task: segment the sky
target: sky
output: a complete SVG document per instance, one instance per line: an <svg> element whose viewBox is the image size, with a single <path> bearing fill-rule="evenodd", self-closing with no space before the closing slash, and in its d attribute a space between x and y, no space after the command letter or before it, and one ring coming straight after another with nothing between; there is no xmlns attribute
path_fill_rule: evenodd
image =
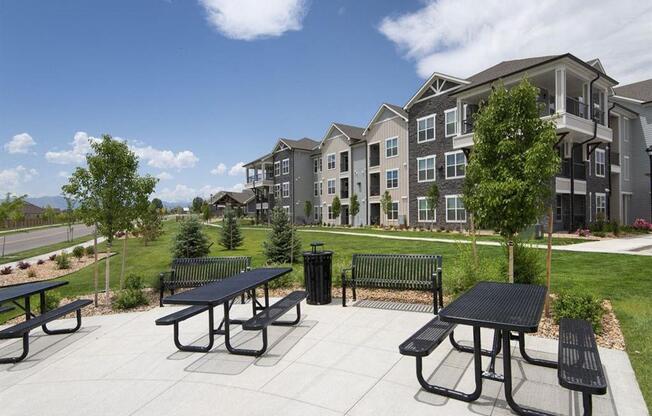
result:
<svg viewBox="0 0 652 416"><path fill-rule="evenodd" d="M188 201L198 195L206 197L221 190L240 190L246 177L241 164L270 151L279 137L322 139L332 121L365 127L383 101L403 106L433 71L464 78L503 60L570 52L583 59L600 58L608 73L622 84L652 78L652 1L609 1L437 0L265 0L68 0L64 1L0 0L0 194L57 195L75 166L82 166L91 141L106 133L126 141L140 159L140 172L160 178L155 195L166 201Z"/></svg>

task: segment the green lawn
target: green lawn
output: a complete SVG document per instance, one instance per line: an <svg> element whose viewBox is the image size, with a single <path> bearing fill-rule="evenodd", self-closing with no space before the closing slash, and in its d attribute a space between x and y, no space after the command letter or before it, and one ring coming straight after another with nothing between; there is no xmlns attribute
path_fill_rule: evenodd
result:
<svg viewBox="0 0 652 416"><path fill-rule="evenodd" d="M652 337L652 303L649 298L652 291L652 257L590 253L560 252L554 251L553 256L552 291L558 291L563 289L580 288L611 300L626 339L628 353L647 403L652 403L652 347L649 342ZM350 262L351 255L355 252L388 253L436 253L444 256L444 286L449 286L452 272L460 262L458 245L447 243L384 239L362 236L347 236L323 233L317 234L299 233L304 248L308 250L310 241L317 240L325 242L325 249L334 250L334 275L339 278L340 269ZM153 285L159 272L166 270L171 259L169 250L171 237L179 225L173 221L164 222L166 231L162 238L146 247L137 239L129 240L127 263L127 270L142 275ZM219 229L212 227L205 227L206 232L215 243L211 248L211 256L230 255L251 255L254 268L265 264L261 246L268 232L264 229L244 229L245 243L239 250L225 251L216 242ZM93 292L93 268L89 267L62 278L71 283L59 290L66 296ZM118 286L122 248L121 242L114 247L118 254L111 259L111 287ZM478 246L480 256L503 256L502 247ZM295 265L291 278L300 283L302 277L302 265ZM100 272L102 288L104 267L102 263ZM426 233L414 233L421 236Z"/></svg>
<svg viewBox="0 0 652 416"><path fill-rule="evenodd" d="M70 247L89 241L93 236L88 236L80 237L75 239L71 242L62 242L36 248L19 252L13 253L4 257L0 256L0 264L17 261L47 253L57 250L66 249L64 248Z"/></svg>

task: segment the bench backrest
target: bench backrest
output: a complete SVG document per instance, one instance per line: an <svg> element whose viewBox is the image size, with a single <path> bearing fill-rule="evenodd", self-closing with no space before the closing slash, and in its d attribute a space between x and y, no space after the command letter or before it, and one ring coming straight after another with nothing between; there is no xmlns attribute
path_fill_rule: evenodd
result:
<svg viewBox="0 0 652 416"><path fill-rule="evenodd" d="M441 273L442 257L437 255L415 254L354 254L352 262L352 277L358 286L366 286L421 290L426 289L441 288Z"/></svg>
<svg viewBox="0 0 652 416"><path fill-rule="evenodd" d="M175 283L184 284L200 285L211 282L217 281L246 271L251 266L251 257L240 256L238 257L216 257L194 258L177 258L173 260L171 267L174 273L174 279Z"/></svg>

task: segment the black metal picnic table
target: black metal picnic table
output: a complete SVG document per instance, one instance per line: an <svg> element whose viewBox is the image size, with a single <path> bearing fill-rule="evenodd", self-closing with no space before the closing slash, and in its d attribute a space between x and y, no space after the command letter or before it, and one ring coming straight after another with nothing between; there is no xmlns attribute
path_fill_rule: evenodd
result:
<svg viewBox="0 0 652 416"><path fill-rule="evenodd" d="M207 307L209 319L209 343L208 347L197 348L197 351L205 352L211 349L216 334L225 336L225 344L229 352L244 354L255 352L246 350L239 350L231 346L229 326L233 324L241 324L246 321L235 319L230 319L229 313L235 299L248 292L251 293L253 317L260 310L269 309L269 282L291 272L292 268L260 268L244 272L222 280L164 298L163 304L198 306L203 306ZM218 328L214 329L214 306L224 305L224 316ZM264 295L264 306L258 302L255 293L255 289L263 285ZM193 351L189 347L185 350Z"/></svg>
<svg viewBox="0 0 652 416"><path fill-rule="evenodd" d="M0 305L10 302L25 312L25 319L28 320L35 316L31 311L30 297L37 294L40 296L40 312L44 313L46 304L45 299L45 293L50 290L66 285L68 281L40 281L38 282L19 284L0 287ZM23 306L17 302L19 299L23 299Z"/></svg>
<svg viewBox="0 0 652 416"><path fill-rule="evenodd" d="M534 358L527 354L525 347L525 333L532 333L537 331L544 306L547 288L538 285L516 284L493 282L481 282L439 311L441 321L464 325L473 326L475 391L471 394L450 390L448 396L467 401L478 400L482 391L482 380L486 378L504 383L505 397L511 408L520 415L547 415L547 413L521 407L514 401L512 388L511 357L510 340L518 340L521 356L530 364L553 368L557 368L556 362ZM490 364L486 371L482 371L480 328L494 329L494 338ZM495 373L495 359L501 348L501 340L503 355L503 375Z"/></svg>

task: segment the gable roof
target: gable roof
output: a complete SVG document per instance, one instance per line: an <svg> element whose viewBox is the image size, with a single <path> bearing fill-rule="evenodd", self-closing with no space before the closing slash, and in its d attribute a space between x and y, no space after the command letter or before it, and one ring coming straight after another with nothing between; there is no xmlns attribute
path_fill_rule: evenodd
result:
<svg viewBox="0 0 652 416"><path fill-rule="evenodd" d="M251 200L254 196L254 192L250 190L246 189L241 192L227 191L221 191L214 195L210 201L211 206L216 204L225 197L228 196L232 198L237 202L241 204L245 204Z"/></svg>
<svg viewBox="0 0 652 416"><path fill-rule="evenodd" d="M44 209L29 202L25 201L24 200L22 206L21 210L24 215L39 215L44 213L45 211Z"/></svg>
<svg viewBox="0 0 652 416"><path fill-rule="evenodd" d="M384 109L386 109L394 113L398 116L402 118L403 120L408 121L408 113L402 108L398 106L391 104L387 103L383 103L379 108L370 121L367 126L364 130L363 134L366 135L367 132L376 121L381 114L382 114Z"/></svg>
<svg viewBox="0 0 652 416"><path fill-rule="evenodd" d="M419 89L410 99L403 108L407 110L407 109L425 93L427 89L431 87L433 83L439 79L460 85L468 84L470 82L464 79L452 76L437 72L434 72L422 85Z"/></svg>
<svg viewBox="0 0 652 416"><path fill-rule="evenodd" d="M261 161L263 161L271 157L273 155L270 153L268 153L250 162L244 164L244 166L249 166Z"/></svg>
<svg viewBox="0 0 652 416"><path fill-rule="evenodd" d="M289 148L303 150L311 150L320 144L318 142L306 137L303 138L298 140L296 140L283 138L279 140L287 145Z"/></svg>
<svg viewBox="0 0 652 416"><path fill-rule="evenodd" d="M615 94L616 96L628 98L639 101L643 104L652 103L652 79L649 79L618 87L614 87Z"/></svg>
<svg viewBox="0 0 652 416"><path fill-rule="evenodd" d="M330 137L331 132L335 129L341 133L349 140L349 144L351 145L364 140L364 129L360 127L353 126L340 123L333 122L330 126L321 142L319 146L321 147L326 139Z"/></svg>
<svg viewBox="0 0 652 416"><path fill-rule="evenodd" d="M618 82L606 75L596 64L600 64L598 60L592 60L590 64L582 60L569 53L558 55L552 55L512 60L502 62L475 74L468 78L469 84L456 91L456 94L497 80L538 66L564 58L568 58L593 71L598 71L602 77L616 84Z"/></svg>

